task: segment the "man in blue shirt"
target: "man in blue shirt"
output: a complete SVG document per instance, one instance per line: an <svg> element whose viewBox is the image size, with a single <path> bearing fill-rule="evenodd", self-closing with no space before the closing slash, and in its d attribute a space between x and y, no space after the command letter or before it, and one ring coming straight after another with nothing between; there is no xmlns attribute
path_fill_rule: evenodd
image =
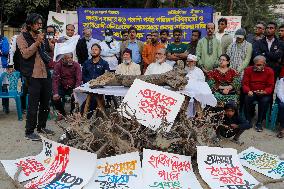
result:
<svg viewBox="0 0 284 189"><path fill-rule="evenodd" d="M91 52L92 58L88 60L83 64L82 73L83 83L85 83L102 75L107 71L110 71L108 63L104 60L102 59L100 55L101 51L101 47L100 45L95 43L96 44L93 44L91 48Z"/></svg>
<svg viewBox="0 0 284 189"><path fill-rule="evenodd" d="M140 63L142 62L142 54L144 43L136 38L137 32L137 30L134 26L130 27L128 31L129 37L129 39L121 44L121 49L120 47L121 54L121 56L123 51L127 48L131 50L132 52L132 59L134 63L139 64L142 66L144 64Z"/></svg>
<svg viewBox="0 0 284 189"><path fill-rule="evenodd" d="M100 76L104 74L105 72L110 71L109 65L106 61L102 59L100 55L102 50L100 45L95 43L96 44L93 44L91 48L91 52L92 58L88 60L83 64L82 73L82 78L84 83L88 82L93 79L95 79ZM84 108L84 113L89 112L87 116L87 119L91 117L93 113L93 111L96 107L104 111L104 96L99 94L94 95L90 94L88 95L91 95L90 106ZM87 103L86 101L82 106L83 108L84 106L89 103ZM89 110L88 112L88 108L90 108ZM91 97L93 96L94 98Z"/></svg>

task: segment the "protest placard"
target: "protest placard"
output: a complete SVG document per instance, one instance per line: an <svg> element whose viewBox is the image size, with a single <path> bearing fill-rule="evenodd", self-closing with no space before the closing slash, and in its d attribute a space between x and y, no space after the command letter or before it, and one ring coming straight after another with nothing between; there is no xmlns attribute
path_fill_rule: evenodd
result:
<svg viewBox="0 0 284 189"><path fill-rule="evenodd" d="M98 159L96 169L95 175L91 180L83 189L99 189L120 188L122 189L127 188L132 189L141 188L142 182L142 175L141 164L139 154L139 152L132 152L134 153L129 153L106 158Z"/></svg>
<svg viewBox="0 0 284 189"><path fill-rule="evenodd" d="M182 95L173 91L168 90L162 87L142 81L136 78L127 93L120 108L121 108L123 112L123 116L128 118L129 116L127 112L136 117L138 122L145 126L150 128L156 130L160 127L163 121L165 121L169 124L162 129L165 131L170 131L172 125L180 109L185 97ZM123 104L127 104L126 108L122 108Z"/></svg>
<svg viewBox="0 0 284 189"><path fill-rule="evenodd" d="M283 177L284 177L284 161L279 159L279 156L264 152L253 147L249 147L249 148L245 150L239 154L240 161L242 165L257 172L261 173L271 178L275 179L279 179Z"/></svg>
<svg viewBox="0 0 284 189"><path fill-rule="evenodd" d="M42 173L47 170L54 158L56 151L51 141L45 138L42 138L43 150L38 155L34 156L30 156L13 160L1 160L1 162L5 169L8 175L9 175L12 179L20 166L22 170L19 175L18 180L20 182L26 181L34 178L38 176Z"/></svg>
<svg viewBox="0 0 284 189"><path fill-rule="evenodd" d="M233 36L234 36L235 32L239 29L241 28L241 24L242 16L223 16L219 15L215 17L215 25L218 26L218 21L220 18L224 18L227 19L227 28L225 29L225 33L229 34Z"/></svg>
<svg viewBox="0 0 284 189"><path fill-rule="evenodd" d="M46 144L48 143L44 149L46 153L49 148L54 152L51 156L51 159L48 167L36 178L32 180L25 185L25 188L31 189L38 188L45 188L60 189L65 188L76 189L80 189L88 183L94 173L96 165L97 156L95 154L80 150L64 145L55 142L42 137L42 141Z"/></svg>
<svg viewBox="0 0 284 189"><path fill-rule="evenodd" d="M145 189L161 189L159 188L168 189L202 189L202 188L193 172L191 161L191 156L186 156L164 152L154 150L144 149L143 152L143 160L142 164L143 170L143 187L139 187Z"/></svg>
<svg viewBox="0 0 284 189"><path fill-rule="evenodd" d="M210 147L204 146L197 146L197 157L199 172L203 180L213 189L220 189L224 188L231 189L251 189L259 183L256 179L247 172L242 166L239 161L237 150L229 148ZM266 187L260 187L263 189Z"/></svg>
<svg viewBox="0 0 284 189"><path fill-rule="evenodd" d="M62 58L64 54L69 53L73 53L75 51L77 43L80 37L79 35L76 35L74 36L62 43L55 43L54 53L53 60L57 62L58 61Z"/></svg>
<svg viewBox="0 0 284 189"><path fill-rule="evenodd" d="M54 11L49 11L47 23L48 27L49 26L51 25L55 27L57 32L58 32L59 35L64 35L66 32L66 25L67 21L66 23L67 17L66 19L66 14L62 13L52 12Z"/></svg>

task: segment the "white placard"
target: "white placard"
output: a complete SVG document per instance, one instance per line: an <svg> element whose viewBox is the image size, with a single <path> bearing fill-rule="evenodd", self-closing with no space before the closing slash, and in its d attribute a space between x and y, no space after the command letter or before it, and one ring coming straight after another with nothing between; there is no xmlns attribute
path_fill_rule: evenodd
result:
<svg viewBox="0 0 284 189"><path fill-rule="evenodd" d="M143 160L142 164L143 170L143 187L139 187L145 189L158 189L162 188L167 189L202 189L202 188L197 179L192 169L191 158L190 156L186 156L175 154L158 151L154 150L144 149L143 152Z"/></svg>
<svg viewBox="0 0 284 189"><path fill-rule="evenodd" d="M90 180L95 171L97 158L97 155L89 152L80 150L61 144L55 142L42 137L42 139L45 143L49 143L49 145L55 152L53 156L51 157L51 161L49 167L36 178L25 185L26 188L33 188L60 189L65 188L76 189L80 189L87 184Z"/></svg>
<svg viewBox="0 0 284 189"><path fill-rule="evenodd" d="M277 155L275 155L268 153L264 152L253 147L249 147L249 148L245 150L239 154L240 161L242 165L257 172L261 173L271 178L275 179L279 179L284 176L284 161L281 161Z"/></svg>
<svg viewBox="0 0 284 189"><path fill-rule="evenodd" d="M197 157L199 172L203 180L213 189L229 189L248 188L252 188L258 184L259 182L243 168L239 161L238 155L237 154L237 150L229 148L210 147L204 146L197 146ZM263 189L266 187L260 187Z"/></svg>
<svg viewBox="0 0 284 189"><path fill-rule="evenodd" d="M185 97L182 95L173 91L168 90L162 87L139 80L140 79L135 79L134 83L131 86L122 102L128 105L123 111L123 116L130 117L124 112L127 111L132 115L136 114L135 115L139 123L154 130L158 129L162 123L163 119L166 119L170 124L166 127L162 129L169 132L174 121L180 109Z"/></svg>
<svg viewBox="0 0 284 189"><path fill-rule="evenodd" d="M98 159L97 164L96 171L94 176L88 184L83 189L107 189L111 188L130 189L136 189L141 188L142 182L142 175L141 164L139 154L139 152L132 152L134 153L129 153L101 159Z"/></svg>
<svg viewBox="0 0 284 189"><path fill-rule="evenodd" d="M53 61L57 61L56 62L60 60L64 54L68 53L72 53L75 52L76 46L78 41L80 37L79 35L74 35L74 36L67 40L63 43L56 43L55 45L54 52Z"/></svg>
<svg viewBox="0 0 284 189"><path fill-rule="evenodd" d="M1 160L1 162L7 173L11 178L14 178L14 176L17 171L19 166L21 166L22 170L19 175L18 180L20 182L22 182L35 178L48 169L48 168L53 160L54 156L55 156L56 150L53 146L52 148L52 143L48 140L44 138L42 138L43 149L40 154L39 154L35 156L30 156L13 160Z"/></svg>
<svg viewBox="0 0 284 189"><path fill-rule="evenodd" d="M56 30L60 36L64 35L66 32L66 19L67 21L66 14L64 13L59 13L51 11L49 11L48 19L47 24L47 26L51 25L55 27L56 29Z"/></svg>
<svg viewBox="0 0 284 189"><path fill-rule="evenodd" d="M241 24L242 16L216 16L215 21L215 25L218 26L218 21L220 18L224 18L227 19L227 28L225 29L225 33L227 33L231 35L234 35L237 30L241 28ZM217 26L216 28L218 28Z"/></svg>

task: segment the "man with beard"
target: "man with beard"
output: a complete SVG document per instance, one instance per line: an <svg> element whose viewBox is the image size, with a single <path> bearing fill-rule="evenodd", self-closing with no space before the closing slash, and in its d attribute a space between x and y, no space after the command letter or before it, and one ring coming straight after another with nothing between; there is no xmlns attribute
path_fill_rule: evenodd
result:
<svg viewBox="0 0 284 189"><path fill-rule="evenodd" d="M284 50L284 46L283 42L278 39L275 34L277 29L277 24L274 22L270 22L267 24L266 31L266 36L262 39L256 42L254 46L254 50L253 53L254 57L260 55L264 56L266 59L267 65L274 70L274 81L276 81L276 78L279 77L280 72L281 68L281 59L283 56Z"/></svg>
<svg viewBox="0 0 284 189"><path fill-rule="evenodd" d="M186 44L181 41L183 33L181 29L175 28L173 31L174 42L168 45L167 48L167 59L172 61L185 60L187 59L188 53L186 51L188 48L187 44Z"/></svg>
<svg viewBox="0 0 284 189"><path fill-rule="evenodd" d="M83 65L86 60L91 59L91 48L94 43L95 43L99 44L100 42L99 40L92 38L92 29L88 27L87 27L83 29L83 36L82 38L78 40L78 42L76 46L76 54L78 59L78 63L82 65Z"/></svg>
<svg viewBox="0 0 284 189"><path fill-rule="evenodd" d="M253 103L256 101L258 102L258 115L257 119L256 128L257 132L263 132L262 125L263 121L271 100L274 89L274 73L272 69L265 65L266 63L266 59L263 55L258 55L253 59L254 63L254 66L251 66L245 69L242 84L243 91L245 95L245 111L244 111L246 118L251 124L253 116L252 115L255 107Z"/></svg>
<svg viewBox="0 0 284 189"><path fill-rule="evenodd" d="M67 53L66 55L65 53L63 59L56 64L54 68L54 71L52 79L53 85L52 83L53 93L53 102L56 108L62 116L66 116L66 111L65 113L64 107L65 95L67 95L71 96L71 108L70 112L72 115L74 108L75 110L75 101L73 93L73 89L80 86L81 85L82 77L81 67L80 67L79 63L73 61L73 54L71 53Z"/></svg>
<svg viewBox="0 0 284 189"><path fill-rule="evenodd" d="M122 54L122 63L118 65L117 70L116 69L115 74L124 75L141 75L141 73L140 66L132 61L132 53L130 49L125 49L123 53Z"/></svg>
<svg viewBox="0 0 284 189"><path fill-rule="evenodd" d="M212 69L217 66L219 61L218 60L221 54L222 54L222 50L220 42L218 41L214 35L215 26L214 23L208 23L206 26L207 35L200 40L199 41L197 45L196 51L196 55L198 60L198 64L205 74Z"/></svg>
<svg viewBox="0 0 284 189"><path fill-rule="evenodd" d="M114 40L113 35L113 31L110 29L106 29L105 32L105 40L99 43L102 49L101 55L102 59L103 59L108 62L110 70L114 72L117 68L118 64L118 60L120 49L120 45L118 41Z"/></svg>
<svg viewBox="0 0 284 189"><path fill-rule="evenodd" d="M165 29L162 29L160 32L160 43L164 45L165 48L167 48L169 41L168 42L169 38L169 30Z"/></svg>
<svg viewBox="0 0 284 189"><path fill-rule="evenodd" d="M151 42L150 44L146 44L143 49L142 55L144 66L144 72L150 64L154 62L156 58L156 54L159 49L164 48L165 48L163 44L159 43L158 38L159 40L159 35L158 31L152 31L151 34Z"/></svg>
<svg viewBox="0 0 284 189"><path fill-rule="evenodd" d="M26 125L25 137L30 140L37 141L41 138L33 132L36 127L38 132L39 133L50 135L54 135L54 132L46 128L46 123L49 112L49 103L51 95L51 89L52 91L50 73L47 67L47 65L51 59L48 55L44 48L44 35L41 31L43 22L42 16L36 13L32 13L26 18L27 32L22 32L17 38L17 45L21 53L20 57L21 67L21 72L25 78L26 77L29 82L28 89L29 92L28 107Z"/></svg>
<svg viewBox="0 0 284 189"><path fill-rule="evenodd" d="M102 59L100 55L102 50L100 45L96 43L94 43L91 48L91 52L92 58L86 61L83 65L82 71L82 75L83 83L86 83L93 79L95 79L100 76L104 74L105 72L110 71L108 63L104 60ZM95 98L91 98L90 102L90 111L88 109L89 107L85 107L84 113L85 112L91 112L87 116L89 119L94 109L95 109L96 103L97 101L97 107L104 109L104 96L96 93ZM83 103L83 107L85 106Z"/></svg>
<svg viewBox="0 0 284 189"><path fill-rule="evenodd" d="M172 70L174 68L166 62L166 49L164 48L160 48L162 49L158 49L156 53L156 62L149 65L144 74L145 75L160 74L165 73Z"/></svg>

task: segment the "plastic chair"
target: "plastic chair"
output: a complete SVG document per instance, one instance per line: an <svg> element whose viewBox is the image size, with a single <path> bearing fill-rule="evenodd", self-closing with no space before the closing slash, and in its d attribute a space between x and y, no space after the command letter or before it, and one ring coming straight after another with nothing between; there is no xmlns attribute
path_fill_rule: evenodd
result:
<svg viewBox="0 0 284 189"><path fill-rule="evenodd" d="M278 116L278 112L279 106L278 108L278 103L276 103L278 102L274 103L272 107L271 116L270 129L272 130L276 130L276 125Z"/></svg>
<svg viewBox="0 0 284 189"><path fill-rule="evenodd" d="M18 91L18 85L20 78L20 72L15 72L9 73L5 72L1 74L0 81L0 86L2 86L3 79L6 77L8 79L9 85L8 92L4 92L0 91L0 98L14 98L16 102L17 113L18 115L18 120L23 120L22 116L21 101L21 91Z"/></svg>

